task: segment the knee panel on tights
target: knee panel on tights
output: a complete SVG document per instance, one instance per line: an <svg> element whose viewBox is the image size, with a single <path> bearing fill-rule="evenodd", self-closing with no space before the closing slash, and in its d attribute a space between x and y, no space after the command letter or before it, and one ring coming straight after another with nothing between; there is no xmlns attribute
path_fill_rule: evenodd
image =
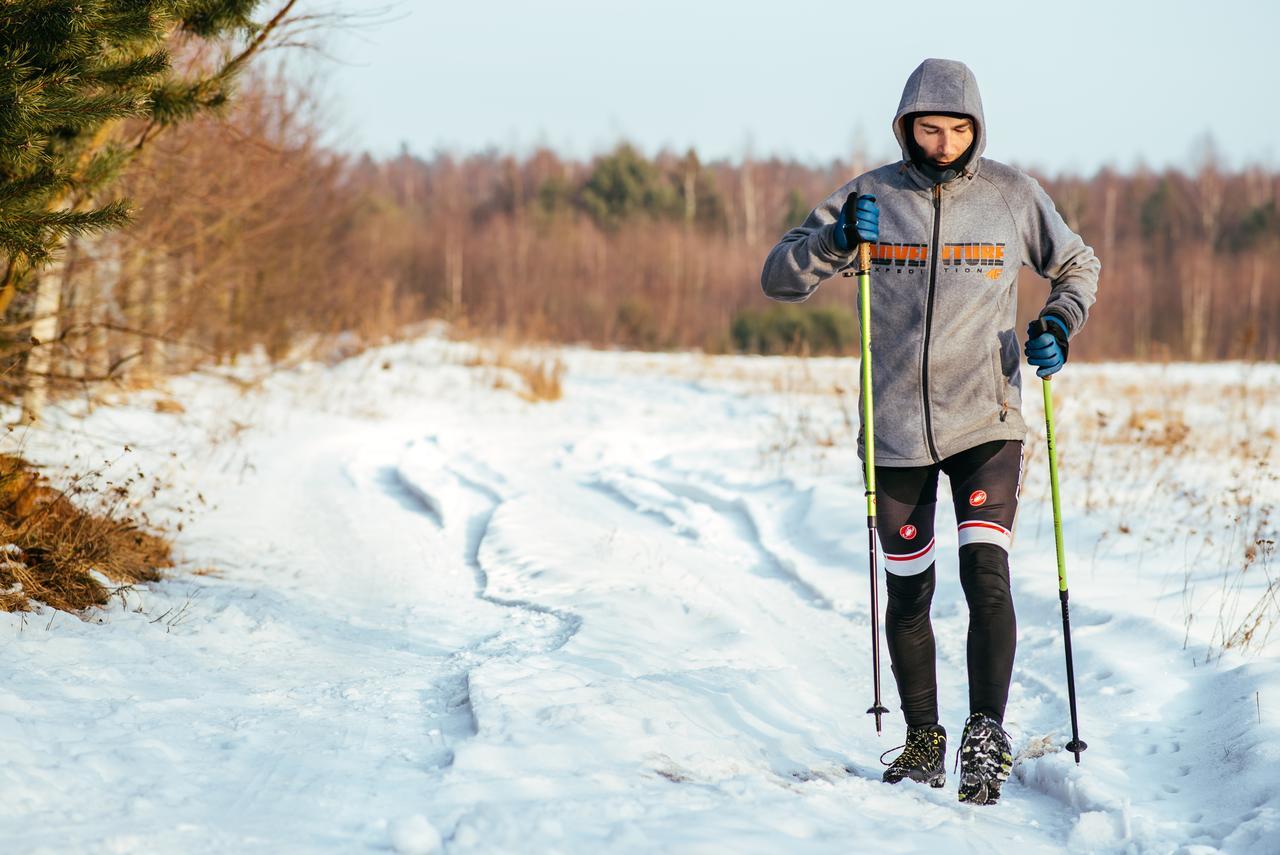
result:
<svg viewBox="0 0 1280 855"><path fill-rule="evenodd" d="M888 596L886 615L904 620L928 615L936 583L936 568L931 565L924 572L907 576L886 574L886 584Z"/></svg>
<svg viewBox="0 0 1280 855"><path fill-rule="evenodd" d="M1012 604L1008 558L1003 547L987 543L972 543L960 547L959 556L961 585L971 608L1007 607Z"/></svg>

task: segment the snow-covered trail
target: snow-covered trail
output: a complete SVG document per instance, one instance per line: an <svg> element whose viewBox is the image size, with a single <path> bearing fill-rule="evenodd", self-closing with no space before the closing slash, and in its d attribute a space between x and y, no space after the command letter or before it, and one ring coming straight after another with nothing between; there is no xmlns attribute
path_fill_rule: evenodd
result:
<svg viewBox="0 0 1280 855"><path fill-rule="evenodd" d="M1073 623L1083 734L1090 744L1083 767L1053 748L1065 741L1066 705L1051 528L1034 522L1045 510L1029 488L1013 558L1020 645L1007 726L1028 753L997 808L977 809L956 803L954 774L944 790L880 784L879 753L897 744L902 728L896 713L879 739L865 710L870 702L866 552L860 481L851 452L825 469L765 454L794 398L655 370L652 359L572 353L563 401L533 406L486 384L436 339L385 348L335 367L277 375L248 396L208 376L179 380L170 391L189 408L178 418L149 412L146 396L74 422L80 453L92 459L127 441L141 466L164 473L174 504L195 488L214 506L186 523L179 542L191 566L215 565L221 576L187 577L119 597L101 625L62 615L4 616L6 644L0 725L12 759L0 773L0 851L428 851L436 834L446 852L678 852L1017 851L1280 852L1277 717L1266 701L1280 685L1274 656L1195 669L1176 628L1154 618L1110 587L1105 562L1086 560L1096 520L1067 528L1074 558ZM940 509L941 570L934 608L943 722L956 740L967 709L964 663L967 614L954 569L954 532ZM66 437L29 437L31 457L72 462ZM882 692L896 710L886 651Z"/></svg>

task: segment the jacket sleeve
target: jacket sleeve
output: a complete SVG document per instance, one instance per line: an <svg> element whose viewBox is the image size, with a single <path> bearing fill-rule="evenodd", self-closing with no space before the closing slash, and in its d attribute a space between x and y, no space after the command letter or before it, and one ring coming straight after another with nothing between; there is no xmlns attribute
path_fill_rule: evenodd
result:
<svg viewBox="0 0 1280 855"><path fill-rule="evenodd" d="M772 299L789 302L799 302L808 298L820 283L848 265L853 259L854 252L841 252L834 243L834 225L845 199L853 189L851 183L836 191L810 213L803 224L788 231L770 252L766 259L761 277L761 284L765 294Z"/></svg>
<svg viewBox="0 0 1280 855"><path fill-rule="evenodd" d="M1074 336L1086 323L1090 308L1095 301L1101 263L1088 245L1067 226L1047 192L1033 179L1029 178L1031 194L1030 209L1023 223L1027 262L1042 276L1050 281L1050 294L1040 315L1055 314L1066 324L1069 337Z"/></svg>

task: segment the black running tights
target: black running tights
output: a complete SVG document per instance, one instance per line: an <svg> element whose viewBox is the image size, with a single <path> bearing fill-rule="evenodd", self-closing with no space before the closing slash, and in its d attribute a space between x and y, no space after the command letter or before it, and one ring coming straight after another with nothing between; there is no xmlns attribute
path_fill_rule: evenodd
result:
<svg viewBox="0 0 1280 855"><path fill-rule="evenodd" d="M951 484L959 532L959 576L969 609L967 652L970 712L983 712L1003 722L1016 646L1016 622L1010 590L1008 557L1021 470L1021 442L997 440L963 451L933 466L905 468L877 467L878 518L877 527L885 558L888 597L885 625L890 657L906 722L912 727L939 723L934 639L929 612L935 586L933 521L939 472L947 474Z"/></svg>

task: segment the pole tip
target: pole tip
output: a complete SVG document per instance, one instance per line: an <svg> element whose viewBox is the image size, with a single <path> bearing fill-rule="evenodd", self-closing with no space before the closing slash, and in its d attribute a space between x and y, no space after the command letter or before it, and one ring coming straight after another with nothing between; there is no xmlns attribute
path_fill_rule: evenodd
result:
<svg viewBox="0 0 1280 855"><path fill-rule="evenodd" d="M1066 749L1074 754L1077 765L1080 765L1080 756L1083 751L1087 749L1087 744L1082 740L1076 738L1067 743Z"/></svg>
<svg viewBox="0 0 1280 855"><path fill-rule="evenodd" d="M876 731L879 736L882 732L882 717L889 714L890 710L881 704L876 704L867 710L867 714L875 716Z"/></svg>

